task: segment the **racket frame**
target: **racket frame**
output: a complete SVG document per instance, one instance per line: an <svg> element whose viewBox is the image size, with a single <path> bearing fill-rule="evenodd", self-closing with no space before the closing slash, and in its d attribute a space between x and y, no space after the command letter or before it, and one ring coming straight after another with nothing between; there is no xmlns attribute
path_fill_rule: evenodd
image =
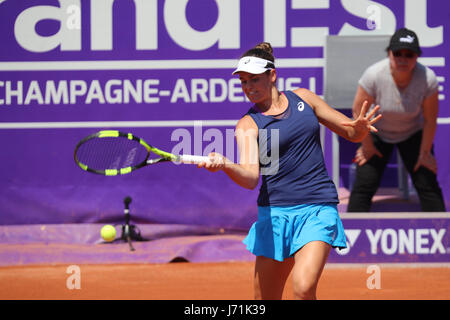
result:
<svg viewBox="0 0 450 320"><path fill-rule="evenodd" d="M124 175L143 167L161 162L165 162L169 161L181 163L198 163L204 161L209 161L208 157L189 155L184 155L178 156L151 146L147 142L131 133L127 133L116 130L104 130L91 134L79 141L74 150L74 159L77 164L82 170L102 175L111 176ZM124 138L129 140L133 140L144 146L147 151L147 154L144 160L135 166L130 166L118 169L107 169L103 170L93 169L80 161L77 157L77 152L81 145L83 145L86 141L101 138ZM153 153L161 157L160 158L148 159L151 151Z"/></svg>

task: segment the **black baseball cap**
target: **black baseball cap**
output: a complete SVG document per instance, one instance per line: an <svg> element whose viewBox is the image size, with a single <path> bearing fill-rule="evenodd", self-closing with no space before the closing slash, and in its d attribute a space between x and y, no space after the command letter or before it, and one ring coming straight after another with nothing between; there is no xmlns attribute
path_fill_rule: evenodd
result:
<svg viewBox="0 0 450 320"><path fill-rule="evenodd" d="M406 28L402 28L397 30L391 38L387 50L397 51L403 49L407 49L412 51L416 53L420 56L422 52L420 47L418 38L415 32Z"/></svg>

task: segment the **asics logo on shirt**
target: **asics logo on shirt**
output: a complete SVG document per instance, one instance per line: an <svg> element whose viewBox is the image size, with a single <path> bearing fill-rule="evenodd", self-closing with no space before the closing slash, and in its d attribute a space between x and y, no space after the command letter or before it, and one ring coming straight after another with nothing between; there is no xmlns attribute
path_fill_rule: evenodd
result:
<svg viewBox="0 0 450 320"><path fill-rule="evenodd" d="M300 110L300 112L304 110L304 102L301 101L297 103L297 108L299 112Z"/></svg>

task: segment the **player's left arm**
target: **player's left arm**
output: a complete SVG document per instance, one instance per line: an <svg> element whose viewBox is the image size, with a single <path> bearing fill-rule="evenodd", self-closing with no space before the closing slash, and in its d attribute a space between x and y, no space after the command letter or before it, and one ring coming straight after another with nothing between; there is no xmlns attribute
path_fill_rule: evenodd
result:
<svg viewBox="0 0 450 320"><path fill-rule="evenodd" d="M438 91L430 96L424 99L422 106L424 121L423 131L419 157L414 169L415 172L421 165L426 167L435 173L437 172L437 166L436 161L434 157L431 152L432 147L436 131L437 125L437 119L439 107L438 96Z"/></svg>
<svg viewBox="0 0 450 320"><path fill-rule="evenodd" d="M361 142L367 135L371 131L375 132L378 130L372 125L381 118L381 115L374 116L380 107L378 105L370 111L367 101L362 104L361 110L359 115L355 115L356 118L352 120L342 113L331 107L322 99L314 93L304 88L301 88L293 91L312 107L320 123L321 123L337 134L352 142Z"/></svg>

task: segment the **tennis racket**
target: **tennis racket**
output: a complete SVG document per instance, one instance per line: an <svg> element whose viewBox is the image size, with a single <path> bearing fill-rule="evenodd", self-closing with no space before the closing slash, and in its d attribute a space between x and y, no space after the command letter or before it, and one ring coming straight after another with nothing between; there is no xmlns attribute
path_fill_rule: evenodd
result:
<svg viewBox="0 0 450 320"><path fill-rule="evenodd" d="M86 171L107 176L114 176L127 174L145 166L168 161L179 163L194 164L210 161L208 157L191 155L176 155L163 151L152 146L140 138L130 133L126 133L114 130L103 130L83 138L76 146L74 153L74 157L75 161L80 168ZM150 158L151 155L157 155L157 158Z"/></svg>

